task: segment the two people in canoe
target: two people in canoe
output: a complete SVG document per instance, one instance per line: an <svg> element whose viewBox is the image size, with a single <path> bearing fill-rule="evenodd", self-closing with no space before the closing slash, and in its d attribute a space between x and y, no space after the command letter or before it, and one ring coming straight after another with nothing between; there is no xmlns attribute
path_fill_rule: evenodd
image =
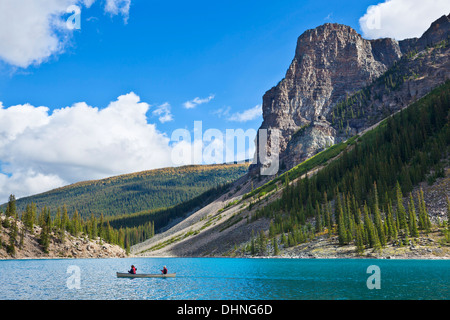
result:
<svg viewBox="0 0 450 320"><path fill-rule="evenodd" d="M136 274L137 268L133 265L132 265L130 270L128 272L131 274ZM168 273L168 270L166 266L164 266L162 270L160 270L164 275Z"/></svg>

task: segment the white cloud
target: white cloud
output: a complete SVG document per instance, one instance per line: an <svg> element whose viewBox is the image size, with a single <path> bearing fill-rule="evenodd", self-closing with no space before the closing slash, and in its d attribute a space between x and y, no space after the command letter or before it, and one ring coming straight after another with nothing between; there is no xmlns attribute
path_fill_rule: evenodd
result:
<svg viewBox="0 0 450 320"><path fill-rule="evenodd" d="M228 119L230 121L245 122L253 120L261 116L262 116L262 109L261 105L257 105L254 107L246 110L242 112L238 112L231 115Z"/></svg>
<svg viewBox="0 0 450 320"><path fill-rule="evenodd" d="M218 163L248 158L254 151L254 139L256 131L238 129L222 132L217 129L204 129L200 121L195 122L193 133L186 128L175 130L170 137L158 131L155 125L148 122L149 104L140 101L139 96L132 92L121 96L101 109L81 102L51 111L48 107L25 104L6 107L0 101L0 203L4 203L10 194L15 194L18 198L42 192L76 182L153 169L187 164ZM159 117L160 122L168 121L171 116L169 103L164 103L153 110L153 114ZM239 114L235 114L236 121L248 121L261 113L261 105Z"/></svg>
<svg viewBox="0 0 450 320"><path fill-rule="evenodd" d="M134 92L119 97L103 109L90 106L83 102L76 103L69 107L54 110L51 115L47 107L34 107L28 104L5 108L0 102L0 202L5 201L11 192L18 197L37 193L78 181L103 178L109 176L163 167L172 166L170 139L164 134L158 131L154 124L148 124L146 114L150 105L141 101Z"/></svg>
<svg viewBox="0 0 450 320"><path fill-rule="evenodd" d="M188 101L183 104L186 109L190 109L194 108L198 105L210 102L213 98L214 100L215 94L214 96L213 94L206 98L201 98L197 97L192 100Z"/></svg>
<svg viewBox="0 0 450 320"><path fill-rule="evenodd" d="M121 14L124 18L124 22L127 23L129 15L131 0L106 0L105 8L105 12L109 13L112 15L116 15Z"/></svg>
<svg viewBox="0 0 450 320"><path fill-rule="evenodd" d="M166 103L163 104L159 106L152 112L154 116L159 116L159 121L162 123L173 121L173 116L171 113L171 108L170 104L166 102Z"/></svg>
<svg viewBox="0 0 450 320"><path fill-rule="evenodd" d="M220 118L228 116L231 110L231 107L229 106L221 108L220 108L216 110L211 112L214 116L215 115Z"/></svg>
<svg viewBox="0 0 450 320"><path fill-rule="evenodd" d="M10 65L15 67L26 68L33 64L38 65L46 61L51 57L62 53L71 39L72 31L67 28L65 19L69 18L66 9L72 5L89 8L96 0L2 0L0 3L0 59ZM130 0L107 0L104 7L105 12L115 15L123 15L125 24L129 16Z"/></svg>
<svg viewBox="0 0 450 320"><path fill-rule="evenodd" d="M402 40L408 38L419 37L428 29L432 22L436 20L443 15L449 14L450 10L450 1L446 0L387 0L384 2L368 7L366 14L359 20L361 30L364 37L370 39L384 38L387 37Z"/></svg>

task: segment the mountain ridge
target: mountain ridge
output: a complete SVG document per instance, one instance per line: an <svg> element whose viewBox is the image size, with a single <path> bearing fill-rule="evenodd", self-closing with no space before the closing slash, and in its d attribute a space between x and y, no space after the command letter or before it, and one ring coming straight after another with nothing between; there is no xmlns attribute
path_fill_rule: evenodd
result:
<svg viewBox="0 0 450 320"><path fill-rule="evenodd" d="M102 214L106 216L111 216L135 213L140 211L167 208L191 199L214 187L233 181L247 172L248 163L232 164L195 165L157 169L115 176L98 180L83 181L35 195L21 198L16 200L18 212L24 211L27 204L35 203L39 210L45 207L51 209L53 216L59 207L66 205L70 215L76 210L85 218L93 214L98 217ZM169 188L170 193L162 193ZM4 209L7 205L2 205L0 209Z"/></svg>
<svg viewBox="0 0 450 320"><path fill-rule="evenodd" d="M261 148L269 154L276 152L271 147L270 135L273 128L281 131L279 153L280 167L291 168L296 164L310 157L329 144L339 143L348 137L339 133L336 128L328 123L330 114L335 106L350 96L370 85L410 51L415 50L422 50L441 41L448 42L450 31L450 15L444 15L431 24L430 28L419 38L397 41L389 38L372 40L365 40L352 28L344 25L328 23L306 31L298 38L294 58L283 79L263 95L263 122L259 129L268 129L267 145L261 146L256 138L255 162L250 168L251 174L258 174L258 169L271 163L261 163L259 156ZM425 83L415 98L419 98L450 77L450 66L446 64L439 69L443 76L438 79L432 75L428 77L431 83ZM305 127L310 127L301 136L306 139L288 144L295 133ZM410 80L407 85L414 86L414 81ZM384 92L380 98L383 100ZM447 50L445 56L449 55Z"/></svg>

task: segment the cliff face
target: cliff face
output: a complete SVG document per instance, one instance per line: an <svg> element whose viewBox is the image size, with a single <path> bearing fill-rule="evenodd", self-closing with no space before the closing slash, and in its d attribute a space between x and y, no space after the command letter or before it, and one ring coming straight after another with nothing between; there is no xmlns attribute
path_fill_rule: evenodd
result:
<svg viewBox="0 0 450 320"><path fill-rule="evenodd" d="M448 38L450 22L448 16L443 16L431 25L430 29L419 39L410 39L399 42L392 39L364 40L354 29L344 25L327 23L312 30L308 30L298 38L295 56L286 74L285 78L263 96L263 122L260 129L268 129L269 138L273 129L279 129L279 155L281 167L287 170L331 144L337 143L366 126L368 121L359 122L360 128L348 126L345 130L338 126L335 118L331 118L334 108L360 90L369 86L399 61L408 51L424 49ZM257 139L255 159L259 161L250 167L250 171L256 173L262 164L259 160L259 151L262 147L270 156L270 137L267 144L260 146ZM425 95L436 82L432 81L423 90Z"/></svg>

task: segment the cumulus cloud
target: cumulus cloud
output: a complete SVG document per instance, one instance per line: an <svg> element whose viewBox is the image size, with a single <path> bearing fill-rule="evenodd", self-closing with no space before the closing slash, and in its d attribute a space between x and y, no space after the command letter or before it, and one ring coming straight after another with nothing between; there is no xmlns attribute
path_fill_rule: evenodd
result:
<svg viewBox="0 0 450 320"><path fill-rule="evenodd" d="M242 112L238 112L231 115L228 119L230 121L245 122L250 121L256 119L261 116L262 116L262 109L261 105L257 105L254 107L246 110Z"/></svg>
<svg viewBox="0 0 450 320"><path fill-rule="evenodd" d="M215 95L212 94L206 98L201 98L197 97L192 100L188 101L183 104L186 109L192 109L201 104L207 103L214 99Z"/></svg>
<svg viewBox="0 0 450 320"><path fill-rule="evenodd" d="M408 38L420 37L429 27L431 23L443 15L449 14L450 10L450 2L447 0L429 0L425 1L419 0L387 0L374 6L369 6L364 16L359 19L360 28L364 37L370 39L384 38L387 37L402 40Z"/></svg>
<svg viewBox="0 0 450 320"><path fill-rule="evenodd" d="M99 108L81 102L51 111L48 107L23 104L6 107L0 101L0 203L6 202L9 194L15 194L17 198L42 192L80 181L105 178L111 176L158 168L191 164L219 163L245 159L254 152L254 140L256 130L228 129L224 133L217 129L203 128L201 121L196 121L192 132L186 128L175 129L170 137L156 129L155 124L149 123L147 116L151 107L148 103L140 101L140 97L132 92L120 96L105 107ZM152 114L158 116L161 122L167 121L171 116L169 103L164 103L153 110ZM239 121L246 121L254 117L251 109L234 116ZM261 106L257 106L258 111L254 114L261 114Z"/></svg>
<svg viewBox="0 0 450 320"><path fill-rule="evenodd" d="M67 29L66 20L68 17L66 10L73 5L89 8L96 0L4 0L0 2L0 60L14 67L26 68L33 64L38 65L46 61L51 57L62 53L71 39L73 30ZM107 0L104 6L104 11L112 15L122 15L126 24L128 19L130 4L130 0Z"/></svg>
<svg viewBox="0 0 450 320"><path fill-rule="evenodd" d="M35 107L28 104L13 106L6 108L0 102L0 200L5 201L11 192L19 197L40 192L82 180L98 179L114 175L170 166L172 165L170 139L164 134L158 131L155 125L148 123L146 115L150 106L133 93L120 96L103 109L90 106L83 102L49 112L47 107Z"/></svg>

